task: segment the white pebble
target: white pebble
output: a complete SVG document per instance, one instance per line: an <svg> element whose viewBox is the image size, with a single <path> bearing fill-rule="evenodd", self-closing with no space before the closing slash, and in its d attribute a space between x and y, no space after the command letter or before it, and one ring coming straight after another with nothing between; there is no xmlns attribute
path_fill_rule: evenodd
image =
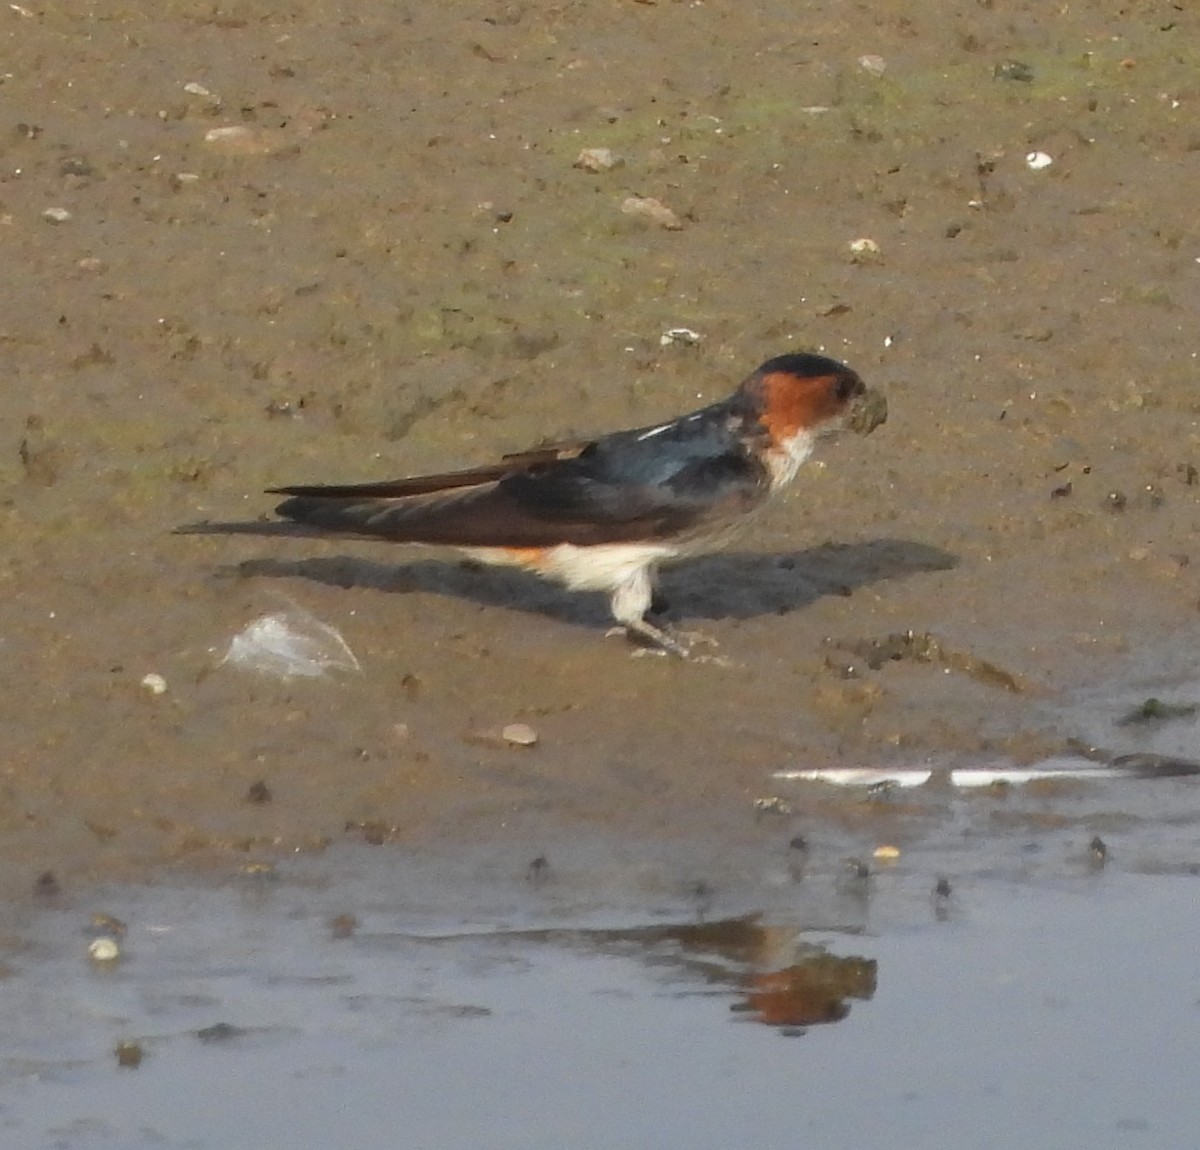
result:
<svg viewBox="0 0 1200 1150"><path fill-rule="evenodd" d="M1025 160L1027 167L1035 171L1042 170L1052 165L1054 161L1051 156L1044 152L1040 151L1035 151L1027 154Z"/></svg>
<svg viewBox="0 0 1200 1150"><path fill-rule="evenodd" d="M116 941L110 938L98 938L89 943L88 952L90 959L97 963L110 963L115 961L121 956L120 948Z"/></svg>
<svg viewBox="0 0 1200 1150"><path fill-rule="evenodd" d="M72 213L67 209L60 207L51 207L46 209L42 212L42 216L46 221L57 224L69 221L72 217Z"/></svg>
<svg viewBox="0 0 1200 1150"><path fill-rule="evenodd" d="M852 263L858 265L873 265L882 262L883 258L882 249L876 241L868 237L860 237L850 242L848 246Z"/></svg>
<svg viewBox="0 0 1200 1150"><path fill-rule="evenodd" d="M660 337L660 346L665 347L675 345L694 346L703 340L702 334L686 327L674 327L666 330Z"/></svg>
<svg viewBox="0 0 1200 1150"><path fill-rule="evenodd" d="M147 689L152 695L161 695L167 692L168 686L164 677L160 674L152 672L145 675L141 681L141 685Z"/></svg>
<svg viewBox="0 0 1200 1150"><path fill-rule="evenodd" d="M523 746L534 746L538 740L537 732L528 724L520 723L511 723L502 728L501 735L504 741L512 745Z"/></svg>

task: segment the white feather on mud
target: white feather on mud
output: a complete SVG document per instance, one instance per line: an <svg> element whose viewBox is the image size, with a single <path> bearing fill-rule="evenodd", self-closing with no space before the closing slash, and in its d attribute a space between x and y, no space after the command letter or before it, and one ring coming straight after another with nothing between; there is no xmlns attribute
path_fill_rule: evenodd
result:
<svg viewBox="0 0 1200 1150"><path fill-rule="evenodd" d="M361 666L349 646L336 629L300 609L260 616L232 638L220 665L231 664L240 668L280 678L320 678L333 671L361 673Z"/></svg>

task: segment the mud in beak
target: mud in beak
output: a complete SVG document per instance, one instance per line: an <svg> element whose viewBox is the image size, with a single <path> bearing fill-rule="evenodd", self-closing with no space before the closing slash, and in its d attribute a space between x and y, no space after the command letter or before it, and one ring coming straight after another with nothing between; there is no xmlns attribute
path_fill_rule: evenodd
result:
<svg viewBox="0 0 1200 1150"><path fill-rule="evenodd" d="M869 387L853 401L847 417L845 426L857 434L864 435L870 434L875 428L886 422L888 410L886 397L880 392Z"/></svg>

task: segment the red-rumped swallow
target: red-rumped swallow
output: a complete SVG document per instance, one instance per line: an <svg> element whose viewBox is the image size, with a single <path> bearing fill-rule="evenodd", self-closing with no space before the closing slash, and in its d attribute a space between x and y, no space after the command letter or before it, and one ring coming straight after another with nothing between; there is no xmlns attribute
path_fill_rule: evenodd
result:
<svg viewBox="0 0 1200 1150"><path fill-rule="evenodd" d="M721 548L757 508L788 484L821 438L846 427L865 435L886 419L886 401L841 362L811 354L788 354L764 362L728 398L668 422L612 433L587 441L549 446L504 456L498 463L459 471L367 484L290 486L269 490L289 497L274 510L286 520L336 534L452 547L483 563L517 567L563 583L570 590L607 592L613 616L633 641L685 657L688 647L648 618L659 566ZM254 525L210 524L192 530L254 530Z"/></svg>

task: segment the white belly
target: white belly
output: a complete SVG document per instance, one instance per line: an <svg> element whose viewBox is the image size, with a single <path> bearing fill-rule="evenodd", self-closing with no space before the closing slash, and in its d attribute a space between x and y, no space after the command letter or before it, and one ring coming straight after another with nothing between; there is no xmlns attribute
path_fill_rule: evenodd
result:
<svg viewBox="0 0 1200 1150"><path fill-rule="evenodd" d="M560 582L571 590L592 591L610 591L628 582L640 571L677 556L678 548L654 543L614 543L588 546L561 544L542 550L536 557L529 551L508 551L498 548L463 548L463 553L480 562L499 565L517 566Z"/></svg>

